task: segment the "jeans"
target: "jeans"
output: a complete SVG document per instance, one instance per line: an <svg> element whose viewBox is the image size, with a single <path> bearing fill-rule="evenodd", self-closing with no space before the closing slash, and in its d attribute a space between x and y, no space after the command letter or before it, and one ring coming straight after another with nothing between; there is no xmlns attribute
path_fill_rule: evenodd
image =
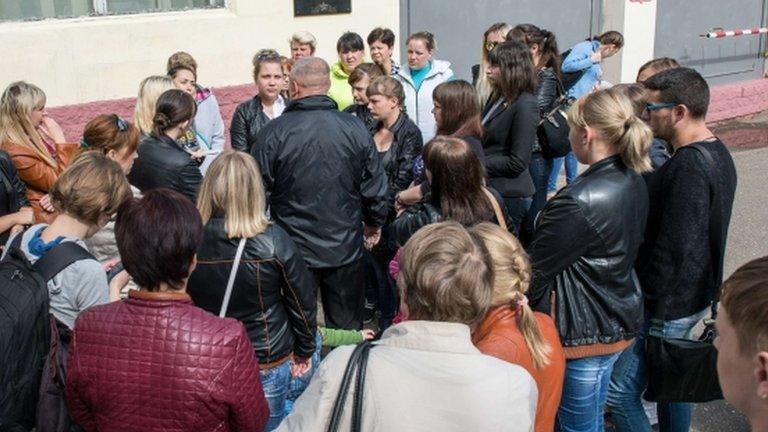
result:
<svg viewBox="0 0 768 432"><path fill-rule="evenodd" d="M624 351L615 365L609 389L607 404L610 409L617 432L651 432L651 426L642 405L641 397L647 386L647 379L645 359L645 340L648 334L668 338L692 339L694 328L699 321L708 315L709 308L696 314L675 320L663 322L652 320L647 315L643 330L630 348ZM657 403L657 411L660 432L686 432L690 429L692 409L692 403Z"/></svg>
<svg viewBox="0 0 768 432"><path fill-rule="evenodd" d="M265 398L268 404L270 413L269 418L264 430L266 432L276 429L287 413L285 411L285 402L290 390L291 378L291 361L286 361L281 364L272 368L261 370L260 375Z"/></svg>
<svg viewBox="0 0 768 432"><path fill-rule="evenodd" d="M504 204L507 214L507 225L508 231L517 237L519 236L520 228L522 221L531 205L532 197L503 197Z"/></svg>
<svg viewBox="0 0 768 432"><path fill-rule="evenodd" d="M316 334L316 349L312 356L312 362L311 369L306 374L296 378L292 378L290 384L290 389L285 400L284 409L284 416L287 416L292 410L295 402L308 386L310 381L321 361L322 339L319 329Z"/></svg>
<svg viewBox="0 0 768 432"><path fill-rule="evenodd" d="M621 353L610 354L577 359L567 360L562 397L556 420L556 430L564 432L604 432L604 408L613 366Z"/></svg>
<svg viewBox="0 0 768 432"><path fill-rule="evenodd" d="M532 198L531 204L523 220L520 231L520 239L524 246L531 240L535 225L536 218L547 202L548 180L549 174L552 168L553 159L544 158L540 152L534 152L529 165L529 171L535 188L535 192Z"/></svg>
<svg viewBox="0 0 768 432"><path fill-rule="evenodd" d="M563 160L565 161L566 179L566 184L571 184L578 175L578 162L573 152L569 152L567 155L561 158L557 158L553 159L552 167L549 176L548 192L555 192L557 189L557 180L561 169L563 165Z"/></svg>

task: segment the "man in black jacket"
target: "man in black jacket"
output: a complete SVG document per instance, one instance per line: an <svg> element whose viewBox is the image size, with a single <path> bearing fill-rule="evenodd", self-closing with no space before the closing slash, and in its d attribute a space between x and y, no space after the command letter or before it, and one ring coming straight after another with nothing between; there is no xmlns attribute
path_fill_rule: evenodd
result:
<svg viewBox="0 0 768 432"><path fill-rule="evenodd" d="M643 82L650 91L644 115L655 136L665 140L673 146L674 154L668 161L646 179L650 200L650 211L644 241L636 262L636 269L643 291L646 308L646 334L667 338L692 339L695 325L707 315L721 284L726 235L731 215L736 185L736 171L728 149L706 126L705 118L709 102L709 87L699 73L689 68L676 68L660 72ZM636 339L634 346L624 352L615 365L608 400L618 431L650 431L650 426L640 403L640 396L646 385L646 374L644 344L642 335ZM672 430L689 430L692 405L680 403L659 403L659 423L672 426Z"/></svg>
<svg viewBox="0 0 768 432"><path fill-rule="evenodd" d="M290 86L291 101L281 116L267 124L260 132L251 153L260 165L273 220L286 230L299 247L319 287L327 326L332 328L361 329L364 304L364 278L362 260L363 242L369 248L377 243L387 214L387 179L379 161L372 138L361 122L351 115L338 111L336 103L325 95L330 87L329 66L322 59L311 57L298 60L291 71Z"/></svg>

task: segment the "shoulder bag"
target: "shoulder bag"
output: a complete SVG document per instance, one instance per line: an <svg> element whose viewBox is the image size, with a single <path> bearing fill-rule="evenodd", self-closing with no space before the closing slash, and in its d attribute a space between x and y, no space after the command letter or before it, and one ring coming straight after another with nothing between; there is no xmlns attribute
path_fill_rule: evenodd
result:
<svg viewBox="0 0 768 432"><path fill-rule="evenodd" d="M552 108L544 117L540 119L537 131L537 135L543 156L547 158L552 158L563 157L571 151L571 146L569 138L570 128L567 121L567 113L575 99L568 97L559 76L555 75L560 96L555 101Z"/></svg>
<svg viewBox="0 0 768 432"><path fill-rule="evenodd" d="M356 378L354 390L351 432L360 432L362 421L362 405L368 357L370 350L374 345L369 341L365 341L356 346L350 357L345 370L337 397L335 401L327 432L338 432L341 423L343 411L352 381Z"/></svg>
<svg viewBox="0 0 768 432"><path fill-rule="evenodd" d="M229 304L234 283L241 259L246 241L246 238L242 238L239 242L232 269L231 269L226 289L219 314L219 317L225 317Z"/></svg>

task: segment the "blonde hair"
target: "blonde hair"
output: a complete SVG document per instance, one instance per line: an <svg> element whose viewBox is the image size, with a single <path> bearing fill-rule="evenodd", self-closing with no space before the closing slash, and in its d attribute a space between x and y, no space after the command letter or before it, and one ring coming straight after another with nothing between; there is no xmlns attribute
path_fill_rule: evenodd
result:
<svg viewBox="0 0 768 432"><path fill-rule="evenodd" d="M301 45L310 45L312 54L316 51L317 42L316 38L310 33L306 31L296 31L291 37L288 43L293 43L293 42L297 43Z"/></svg>
<svg viewBox="0 0 768 432"><path fill-rule="evenodd" d="M576 127L584 129L588 126L594 129L610 144L616 147L624 164L631 169L638 173L651 171L649 152L653 137L652 131L636 114L632 103L623 91L608 89L594 92L576 101L568 113L568 121L571 127Z"/></svg>
<svg viewBox="0 0 768 432"><path fill-rule="evenodd" d="M224 227L229 238L248 238L263 233L270 223L266 216L266 198L260 171L254 159L248 154L233 150L226 150L217 157L210 166L203 180L199 194L197 204L203 223L206 224L214 214L219 212L224 213L225 222Z"/></svg>
<svg viewBox="0 0 768 432"><path fill-rule="evenodd" d="M742 355L750 356L762 351L768 351L768 308L768 255L748 262L738 269L724 282L722 287L721 306L727 313L729 320L737 334L739 349Z"/></svg>
<svg viewBox="0 0 768 432"><path fill-rule="evenodd" d="M24 146L30 149L47 164L54 168L58 168L58 163L45 148L40 135L31 121L31 113L35 110L42 110L46 103L46 95L38 86L21 81L10 83L0 98L0 144L11 143Z"/></svg>
<svg viewBox="0 0 768 432"><path fill-rule="evenodd" d="M134 117L136 125L143 134L148 135L152 133L153 127L153 120L155 113L157 101L161 94L168 90L174 89L175 87L170 77L166 75L154 75L146 78L141 82L138 95L136 102Z"/></svg>
<svg viewBox="0 0 768 432"><path fill-rule="evenodd" d="M505 35L513 28L507 23L499 22L494 24L487 29L483 36L481 51L481 58L478 71L478 75L475 86L481 108L483 107L490 97L493 90L486 73L488 60L488 52L486 47L488 36L494 33L498 33Z"/></svg>
<svg viewBox="0 0 768 432"><path fill-rule="evenodd" d="M492 270L490 258L484 245L457 222L448 222L430 224L418 230L404 246L400 260L400 271L397 282L407 308L407 318L413 320L424 320L462 323L473 327L481 321L491 304L492 290Z"/></svg>
<svg viewBox="0 0 768 432"><path fill-rule="evenodd" d="M121 204L132 197L130 186L124 173L119 164L100 152L94 151L89 151L81 154L73 162L57 179L50 191L51 203L58 212L67 214L89 225L97 225L101 216L111 216L116 213Z"/></svg>
<svg viewBox="0 0 768 432"><path fill-rule="evenodd" d="M488 223L482 223L470 228L470 232L481 238L489 252L493 264L494 274L492 305L496 306L509 305L514 309L520 308L520 312L517 316L518 327L524 338L532 357L534 367L538 369L548 365L552 351L551 345L543 338L536 319L532 310L527 304L519 304L525 301L525 293L528 291L531 279L531 266L528 256L518 240L506 230L494 224Z"/></svg>

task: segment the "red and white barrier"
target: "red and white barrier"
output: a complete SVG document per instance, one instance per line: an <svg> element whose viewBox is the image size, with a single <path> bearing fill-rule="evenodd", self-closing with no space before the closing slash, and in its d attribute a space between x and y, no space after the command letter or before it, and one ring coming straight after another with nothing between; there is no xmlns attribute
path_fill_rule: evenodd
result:
<svg viewBox="0 0 768 432"><path fill-rule="evenodd" d="M715 29L705 34L700 35L701 37L712 38L721 38L738 36L751 35L755 35L764 34L768 33L768 27L761 27L763 28L741 29L731 30Z"/></svg>

